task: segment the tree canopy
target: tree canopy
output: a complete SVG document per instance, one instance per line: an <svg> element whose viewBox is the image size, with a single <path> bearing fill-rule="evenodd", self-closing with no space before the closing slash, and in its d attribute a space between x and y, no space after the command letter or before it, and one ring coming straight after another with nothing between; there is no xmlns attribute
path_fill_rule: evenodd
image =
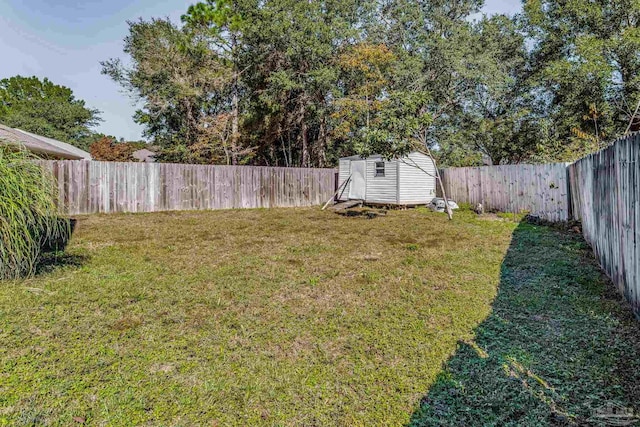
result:
<svg viewBox="0 0 640 427"><path fill-rule="evenodd" d="M139 144L135 143L121 141L120 143L112 137L103 136L89 146L89 149L92 159L98 161L105 161L128 162L135 161L133 154L138 149L142 148Z"/></svg>
<svg viewBox="0 0 640 427"><path fill-rule="evenodd" d="M102 62L104 72L143 102L134 119L145 126L145 134L163 149L159 159L183 162L299 166L330 166L342 155L377 153L393 158L415 148L429 149L446 165L467 165L570 160L597 149L625 131L640 97L638 70L640 37L636 26L640 12L637 3L621 0L604 2L527 0L522 14L512 17L501 15L471 19L482 7L482 0L441 1L411 0L323 0L307 2L292 0L207 0L189 7L178 24L162 18L129 22L129 34L124 41L124 52L130 57L129 66L117 58Z"/></svg>
<svg viewBox="0 0 640 427"><path fill-rule="evenodd" d="M8 126L21 129L66 142L84 149L88 147L92 134L91 127L97 124L100 120L98 110L88 108L83 100L75 98L72 90L64 86L57 85L45 78L15 76L0 80L0 122Z"/></svg>
<svg viewBox="0 0 640 427"><path fill-rule="evenodd" d="M554 157L572 158L603 147L613 138L624 133L632 119L638 113L636 109L640 100L640 5L637 1L621 0L598 1L576 0L569 2L537 0L530 0L525 3L522 19L523 29L533 42L531 57L533 83L538 88L544 116L552 121L557 145Z"/></svg>

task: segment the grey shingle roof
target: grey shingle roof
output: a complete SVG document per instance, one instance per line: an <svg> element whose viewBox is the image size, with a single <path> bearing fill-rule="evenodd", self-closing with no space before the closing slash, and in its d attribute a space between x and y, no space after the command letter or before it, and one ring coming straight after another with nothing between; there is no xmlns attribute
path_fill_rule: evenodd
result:
<svg viewBox="0 0 640 427"><path fill-rule="evenodd" d="M91 160L91 155L87 152L82 150L67 143L28 132L18 129L11 128L0 124L0 144L4 143L7 144L22 145L30 151L37 154L41 154L62 159L81 160Z"/></svg>
<svg viewBox="0 0 640 427"><path fill-rule="evenodd" d="M150 150L146 148L142 148L142 149L137 150L132 153L132 157L142 162L155 162L155 158L153 157L157 154L155 152Z"/></svg>

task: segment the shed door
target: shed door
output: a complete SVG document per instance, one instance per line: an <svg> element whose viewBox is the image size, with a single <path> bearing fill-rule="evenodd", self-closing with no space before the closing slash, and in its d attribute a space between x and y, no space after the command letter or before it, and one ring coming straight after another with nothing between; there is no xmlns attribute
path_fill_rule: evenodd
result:
<svg viewBox="0 0 640 427"><path fill-rule="evenodd" d="M359 160L353 161L352 159L351 164L351 181L350 186L349 199L354 199L365 200L366 190L366 160Z"/></svg>

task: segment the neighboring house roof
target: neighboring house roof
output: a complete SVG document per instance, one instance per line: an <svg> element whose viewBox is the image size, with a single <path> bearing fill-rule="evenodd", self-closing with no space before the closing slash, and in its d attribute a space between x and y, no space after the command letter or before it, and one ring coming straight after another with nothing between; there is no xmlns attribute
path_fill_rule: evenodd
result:
<svg viewBox="0 0 640 427"><path fill-rule="evenodd" d="M141 162L155 162L155 157L156 153L146 148L145 148L134 151L131 156Z"/></svg>
<svg viewBox="0 0 640 427"><path fill-rule="evenodd" d="M0 143L6 143L16 145L21 145L33 153L46 155L52 157L63 159L78 160L91 160L91 155L87 152L71 145L67 143L50 138L38 135L18 129L11 128L0 124Z"/></svg>

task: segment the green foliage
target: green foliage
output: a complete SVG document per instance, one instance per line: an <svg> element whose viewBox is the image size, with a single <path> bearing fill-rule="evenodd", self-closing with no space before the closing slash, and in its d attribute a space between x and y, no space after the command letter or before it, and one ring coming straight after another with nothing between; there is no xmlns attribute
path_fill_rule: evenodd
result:
<svg viewBox="0 0 640 427"><path fill-rule="evenodd" d="M501 267L499 291L492 305L492 313L475 329L473 339L460 341L454 355L450 358L415 412L408 426L560 426L613 425L620 420L613 416L608 419L597 416L597 410L613 403L638 413L640 365L636 356L640 348L637 320L600 269L589 248L579 234L521 223L514 232L511 244Z"/></svg>
<svg viewBox="0 0 640 427"><path fill-rule="evenodd" d="M64 141L83 149L88 147L88 140L91 136L91 127L97 124L100 120L98 110L87 108L84 101L75 98L71 89L63 86L56 85L46 78L41 80L36 77L26 77L17 76L0 80L0 123L48 137Z"/></svg>
<svg viewBox="0 0 640 427"><path fill-rule="evenodd" d="M465 97L481 76L477 71L477 63L482 59L474 56L473 26L467 20L470 14L478 11L482 3L477 1L445 2L416 2L397 0L388 2L387 6L378 10L374 19L369 22L371 38L388 46L398 58L391 79L389 108L385 113L381 128L377 130L377 137L372 139L372 150L391 157L399 155L416 146L445 150L449 145L448 134L465 103Z"/></svg>
<svg viewBox="0 0 640 427"><path fill-rule="evenodd" d="M32 274L45 243L69 237L69 221L59 219L53 196L54 188L53 177L44 173L41 167L33 162L33 157L24 150L9 150L6 146L0 148L0 279L14 279Z"/></svg>
<svg viewBox="0 0 640 427"><path fill-rule="evenodd" d="M206 28L209 35L213 36L216 43L219 48L228 52L232 61L236 52L231 52L235 47L232 38L237 38L240 31L242 31L244 24L238 1L220 0L207 0L206 2L202 2L189 6L186 14L182 15L181 19L189 28Z"/></svg>
<svg viewBox="0 0 640 427"><path fill-rule="evenodd" d="M260 156L272 163L294 166L321 166L333 164L339 155L350 153L349 147L330 137L331 128L330 117L334 108L333 100L340 95L341 87L337 58L349 44L349 40L358 42L360 34L356 27L366 15L362 2L357 0L335 1L301 2L293 0L274 0L266 2L254 12L251 26L247 32L247 50L242 59L242 69L249 69L247 85L252 88L247 109L247 123L253 143L259 146Z"/></svg>
<svg viewBox="0 0 640 427"><path fill-rule="evenodd" d="M335 111L332 116L335 125L333 136L342 140L355 151L364 156L374 153L384 154L389 157L405 152L412 136L413 124L406 119L414 120L421 116L414 114L420 109L410 105L410 101L415 100L417 95L404 92L394 92L392 81L395 69L399 65L395 55L385 44L373 45L362 43L350 48L340 55L337 60L345 87L344 96L335 101Z"/></svg>
<svg viewBox="0 0 640 427"><path fill-rule="evenodd" d="M532 81L541 92L539 98L543 103L543 112L552 122L556 136L556 147L551 146L554 157L571 160L602 147L609 141L624 133L640 100L640 59L637 53L640 49L640 3L632 1L617 1L596 2L585 0L566 2L544 0L526 1L522 19L523 27L534 42L532 56Z"/></svg>
<svg viewBox="0 0 640 427"><path fill-rule="evenodd" d="M429 5L418 3L404 6L398 1L399 10L388 12L387 28L378 29L391 45L395 44L396 55L400 58L391 78L394 90L386 92L396 97L394 110L390 112L388 122L393 124L375 151L399 155L410 147L425 146L430 147L443 165L466 166L481 164L488 159L493 163L515 163L533 159L540 149L539 116L535 114L531 92L526 80L528 61L525 40L514 20L501 15L483 19L476 23L469 23L466 18L479 6L475 2ZM397 137L404 140L405 144L398 144ZM407 47L407 36L410 40L411 49ZM415 29L416 21L420 23Z"/></svg>
<svg viewBox="0 0 640 427"><path fill-rule="evenodd" d="M200 140L207 127L207 122L202 118L216 115L223 109L225 87L228 76L224 64L220 62L217 53L209 48L207 35L202 33L183 31L167 20L156 19L149 22L139 21L130 23L130 33L125 40L125 51L131 56L133 64L131 68L125 67L119 59L102 62L103 72L143 100L143 108L136 112L135 120L144 125L146 136L153 137L156 143L167 150L175 151L176 147L182 147L187 154L191 147ZM160 153L161 160L164 153Z"/></svg>
<svg viewBox="0 0 640 427"><path fill-rule="evenodd" d="M159 158L166 160L205 163L245 163L307 167L333 165L339 156L377 152L391 158L416 147L429 148L443 165L472 165L569 160L604 146L608 139L623 132L640 97L638 7L635 3L537 0L525 2L524 14L512 18L501 14L473 21L469 18L481 9L481 0L465 0L457 2L392 0L371 3L360 0L302 2L294 0L208 0L189 7L180 26L164 20L130 22L130 33L125 40L125 51L131 58L131 68L124 67L118 59L103 62L103 71L145 103L135 119L146 127L146 134L165 149Z"/></svg>
<svg viewBox="0 0 640 427"><path fill-rule="evenodd" d="M165 21L137 22L131 24L130 34L125 41L125 52L131 55L133 66L127 70L117 59L103 63L103 71L146 102L135 119L146 126L148 135L164 146L173 159L191 160L202 156L192 154L194 147L214 154L208 158L208 162L220 162L230 157L232 163L252 162L293 166L329 165L334 159L329 134L330 96L338 87L337 68L333 61L338 50L349 37L358 36L354 24L360 17L356 12L359 1L302 3L292 0L275 0L258 4L250 1L218 2L211 1L192 6L182 18L185 25L181 28ZM198 96L188 96L179 88L178 82L199 90ZM195 55L193 50L177 48L197 44L210 56ZM174 70L176 62L190 68L174 77L166 70ZM217 70L218 85L212 85L211 70ZM157 45L164 51L156 54ZM173 51L179 51L177 61Z"/></svg>
<svg viewBox="0 0 640 427"><path fill-rule="evenodd" d="M461 151L467 156L471 153L477 153L483 156L493 164L518 163L531 160L538 152L541 139L539 127L540 119L533 110L531 90L527 83L527 66L528 56L525 46L524 37L519 31L514 21L505 16L497 15L490 18L485 18L478 22L474 29L476 66L482 78L476 79L465 97L465 104L456 121L452 139L443 139L443 161L456 164L455 156Z"/></svg>

